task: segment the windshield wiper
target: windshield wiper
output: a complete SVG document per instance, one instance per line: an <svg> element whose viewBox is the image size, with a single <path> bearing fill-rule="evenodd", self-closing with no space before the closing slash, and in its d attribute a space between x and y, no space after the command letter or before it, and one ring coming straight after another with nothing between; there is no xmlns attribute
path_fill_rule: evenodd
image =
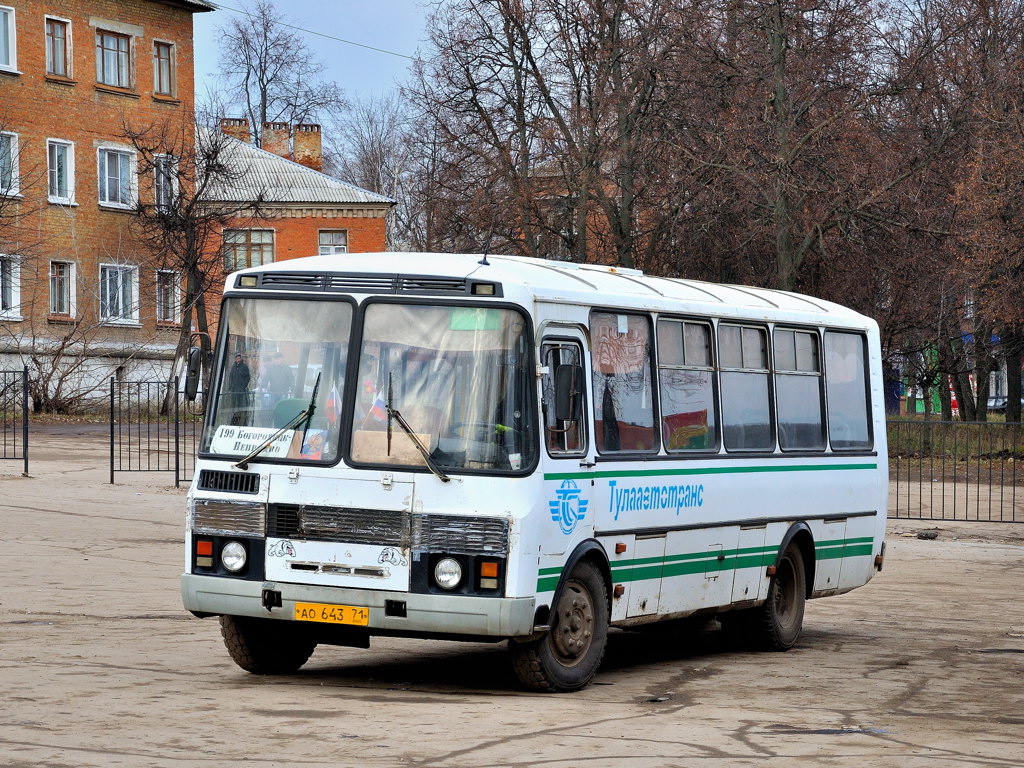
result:
<svg viewBox="0 0 1024 768"><path fill-rule="evenodd" d="M447 483L451 480L434 462L429 452L406 421L399 411L392 407L392 387L391 376L389 373L388 392L386 410L388 419L387 428L387 434L388 456L390 452L392 428L392 419L396 422L410 439L422 457L429 470L443 482Z"/></svg>
<svg viewBox="0 0 1024 768"><path fill-rule="evenodd" d="M306 408L298 414L263 443L246 456L240 460L233 466L239 469L246 470L251 461L267 449L282 435L289 430L295 428L304 420L307 421L303 430L303 441L308 430L315 410L315 404L322 372L318 372L309 403Z"/></svg>

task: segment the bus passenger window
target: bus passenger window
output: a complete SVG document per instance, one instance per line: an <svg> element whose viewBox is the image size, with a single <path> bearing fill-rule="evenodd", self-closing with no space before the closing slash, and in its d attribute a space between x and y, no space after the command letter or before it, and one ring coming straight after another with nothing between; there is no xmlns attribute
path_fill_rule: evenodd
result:
<svg viewBox="0 0 1024 768"><path fill-rule="evenodd" d="M820 450L825 446L822 404L821 370L818 349L818 335L813 332L778 329L774 331L775 379L778 430L780 447L784 450Z"/></svg>
<svg viewBox="0 0 1024 768"><path fill-rule="evenodd" d="M774 448L769 401L767 341L765 329L719 324L718 330L720 365L720 383L722 395L722 419L724 443L727 450L749 450L770 451Z"/></svg>
<svg viewBox="0 0 1024 768"><path fill-rule="evenodd" d="M591 316L592 354L592 371L596 445L600 453L650 451L657 449L651 375L651 337L649 321L645 316L594 312Z"/></svg>
<svg viewBox="0 0 1024 768"><path fill-rule="evenodd" d="M711 340L711 328L710 324L663 319L658 321L658 374L661 410L662 436L667 452L715 450L718 446L718 434L714 390L714 373Z"/></svg>
<svg viewBox="0 0 1024 768"><path fill-rule="evenodd" d="M582 350L578 343L571 341L553 341L542 344L542 363L548 370L542 377L542 406L545 442L549 454L554 455L561 454L578 455L586 452L584 421L586 409L581 401L580 418L569 421L557 418L555 406L555 382L557 367L565 365L582 366ZM584 393L580 392L580 398L584 398Z"/></svg>
<svg viewBox="0 0 1024 768"><path fill-rule="evenodd" d="M866 347L864 337L859 334L827 331L825 335L825 375L828 404L829 440L833 449L866 449L872 446L866 372Z"/></svg>

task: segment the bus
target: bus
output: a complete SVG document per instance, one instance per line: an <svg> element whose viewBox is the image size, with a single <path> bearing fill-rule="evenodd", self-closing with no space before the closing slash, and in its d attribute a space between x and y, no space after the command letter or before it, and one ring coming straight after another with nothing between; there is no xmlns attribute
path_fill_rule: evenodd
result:
<svg viewBox="0 0 1024 768"><path fill-rule="evenodd" d="M800 637L806 600L844 593L867 583L883 563L888 481L879 334L875 321L836 304L794 293L647 275L632 269L493 255L383 253L316 256L245 269L227 276L194 478L188 494L182 595L185 608L197 617L217 617L232 661L256 675L297 672L319 644L367 648L373 635L506 642L517 679L530 690L571 691L586 687L600 668L609 630L697 616L766 649L787 650ZM188 380L194 392L199 371L192 356Z"/></svg>

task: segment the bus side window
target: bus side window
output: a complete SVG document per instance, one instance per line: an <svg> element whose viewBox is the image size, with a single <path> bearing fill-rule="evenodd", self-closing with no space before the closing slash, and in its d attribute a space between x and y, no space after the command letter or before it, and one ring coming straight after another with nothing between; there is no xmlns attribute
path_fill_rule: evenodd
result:
<svg viewBox="0 0 1024 768"><path fill-rule="evenodd" d="M718 429L714 387L715 375L713 363L710 323L660 319L658 323L658 379L660 392L662 437L667 452L716 450L718 446Z"/></svg>
<svg viewBox="0 0 1024 768"><path fill-rule="evenodd" d="M766 331L762 328L723 324L718 325L720 380L722 399L722 423L726 450L747 450L770 451L774 448L769 397L769 375Z"/></svg>
<svg viewBox="0 0 1024 768"><path fill-rule="evenodd" d="M629 452L652 452L657 450L658 443L655 423L652 384L652 350L650 320L647 316L593 311L590 320L592 343L592 372L596 447L600 453Z"/></svg>
<svg viewBox="0 0 1024 768"><path fill-rule="evenodd" d="M779 442L782 450L822 450L825 446L822 399L822 382L817 333L813 332L777 328L774 332L775 380Z"/></svg>
<svg viewBox="0 0 1024 768"><path fill-rule="evenodd" d="M825 376L828 407L829 436L831 448L843 450L871 448L872 444L866 371L866 346L864 337L859 334L846 332L825 331Z"/></svg>
<svg viewBox="0 0 1024 768"><path fill-rule="evenodd" d="M559 419L556 410L556 377L560 368L564 371L567 366L581 367L582 363L582 349L578 343L571 341L553 341L542 344L542 361L547 370L542 379L542 405L545 441L548 452L553 455L578 455L586 452L584 422L586 411L584 400L585 392L579 392L578 399L577 417L569 420Z"/></svg>

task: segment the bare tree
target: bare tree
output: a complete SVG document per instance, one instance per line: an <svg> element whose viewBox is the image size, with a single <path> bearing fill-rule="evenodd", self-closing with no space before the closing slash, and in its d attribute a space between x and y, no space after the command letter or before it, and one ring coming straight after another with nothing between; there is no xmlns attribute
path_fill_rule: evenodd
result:
<svg viewBox="0 0 1024 768"><path fill-rule="evenodd" d="M238 141L223 134L215 123L185 119L179 123L123 124L123 134L137 152L140 178L146 179L152 194L140 196L134 231L154 267L174 271L184 282L185 289L180 309L180 331L168 380L182 374L194 324L198 332L205 366L211 347L208 324L207 297L221 276L221 231L226 225L259 218L265 192L252 183L250 170L236 155ZM245 194L231 194L237 188L247 189Z"/></svg>
<svg viewBox="0 0 1024 768"><path fill-rule="evenodd" d="M227 106L245 113L252 128L254 141L259 145L263 124L269 122L284 122L291 124L310 122L324 122L326 117L337 115L345 106L342 91L335 82L325 79L325 65L315 58L302 37L284 26L285 19L270 0L257 0L253 9L220 28L221 40L219 63L224 85L223 94Z"/></svg>

